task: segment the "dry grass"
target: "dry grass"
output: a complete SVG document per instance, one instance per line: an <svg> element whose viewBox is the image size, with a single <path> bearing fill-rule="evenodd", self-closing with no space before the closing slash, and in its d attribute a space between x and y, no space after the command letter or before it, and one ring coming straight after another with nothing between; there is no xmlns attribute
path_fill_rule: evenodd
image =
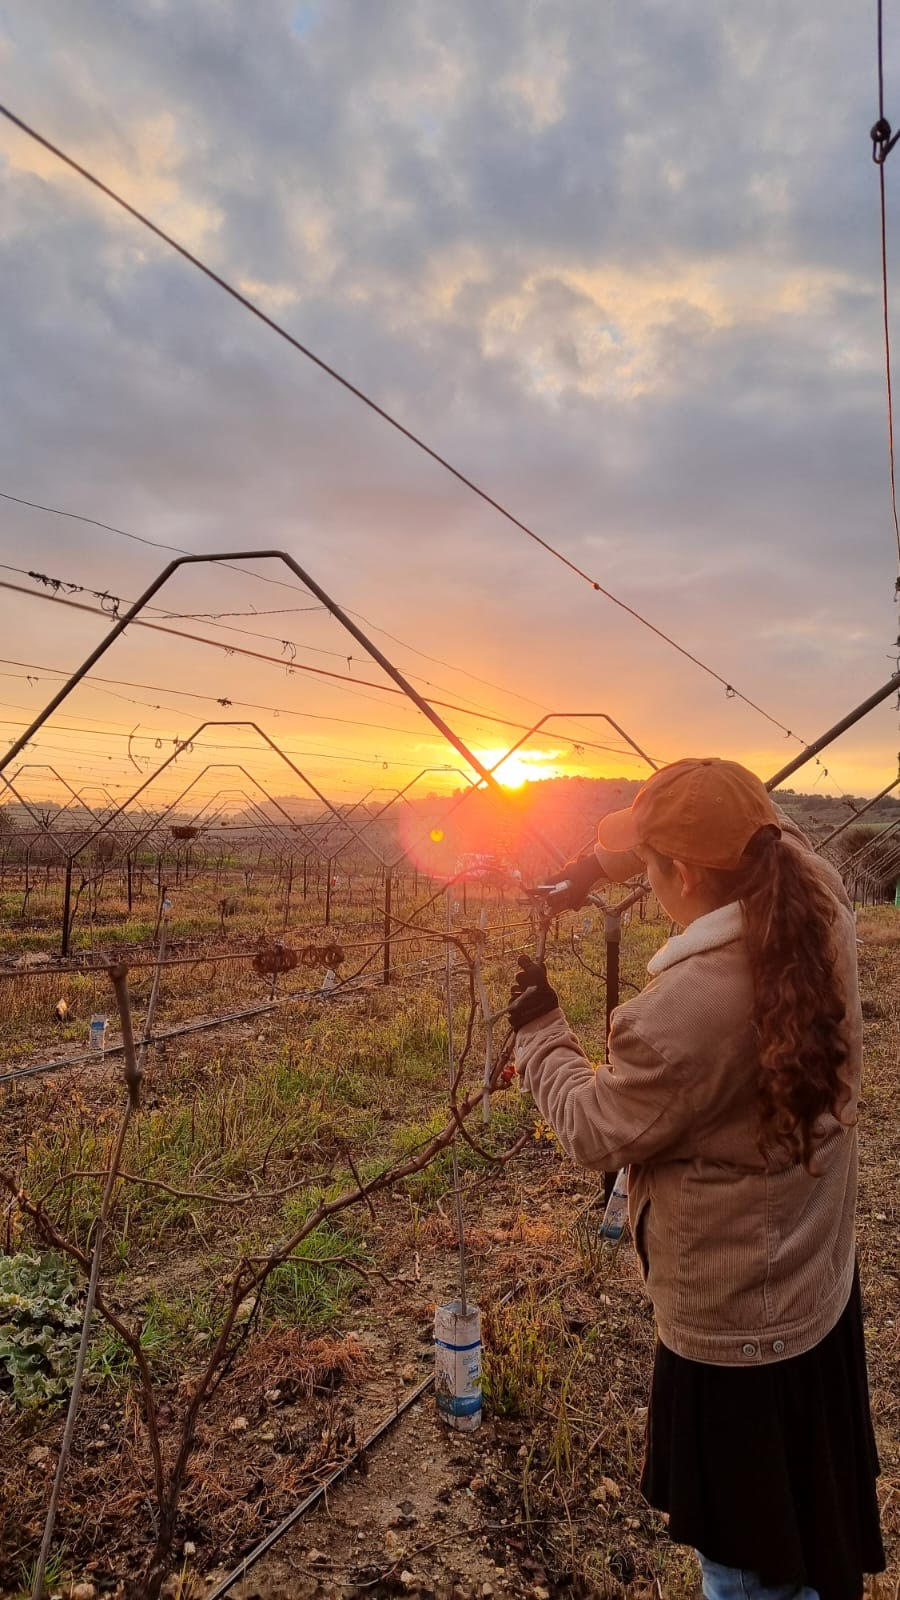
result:
<svg viewBox="0 0 900 1600"><path fill-rule="evenodd" d="M400 987L366 994L340 1010L300 1005L224 1033L201 1035L152 1055L143 1112L124 1169L203 1195L309 1184L280 1199L220 1206L123 1185L115 1211L104 1277L123 1310L147 1317L153 1359L162 1379L163 1425L207 1347L234 1259L277 1237L322 1185L346 1179L345 1139L367 1173L422 1139L446 1093L446 1034L438 987ZM661 1518L647 1508L637 1490L654 1327L626 1245L604 1279L587 1280L571 1227L594 1186L543 1139L516 1166L496 1175L466 1150L467 1213L474 1284L486 1311L493 1419L467 1448L483 1461L474 1498L486 1529L508 1522L495 1547L574 1594L694 1600L694 1559L668 1543ZM390 1403L375 1382L369 1346L347 1335L373 1326L389 1330L398 1394L403 1364L417 1361L433 1302L452 1280L453 1242L446 1163L355 1219L334 1239L321 1232L323 1259L282 1284L236 1366L206 1411L178 1535L198 1547L181 1580L186 1595L196 1573L239 1552L282 1516L321 1472L343 1456ZM900 1468L897 1389L896 1150L900 913L888 908L860 917L860 962L867 1013L867 1061L862 1126L860 1250L873 1397L882 1457L885 1530L895 1565L872 1595L899 1600ZM149 1464L130 1369L122 1351L99 1342L59 1521L71 1571L108 1584L139 1567L147 1550ZM66 1175L102 1165L108 1120L120 1094L113 1064L7 1095L0 1131L0 1152L30 1186L47 1193L57 1221L86 1241L97 1198L97 1180ZM18 1418L6 1411L0 1454L0 1581L13 1593L36 1547L48 1487L47 1464L29 1465L30 1450L56 1447L60 1415ZM589 1049L603 1046L598 985L563 942L550 952L551 971ZM623 976L635 984L666 926L634 919L623 943ZM403 1276L399 1288L327 1267L329 1251ZM207 1003L190 968L166 986L173 1008ZM511 958L492 961L488 975L494 1001L503 997ZM602 967L601 929L592 926L580 949L590 966ZM524 1113L511 1097L497 1108L501 1130ZM525 1285L510 1308L498 1310L499 1294L516 1283ZM14 1022L4 1025L6 1049L14 1048ZM29 1240L10 1225L7 1246Z"/></svg>

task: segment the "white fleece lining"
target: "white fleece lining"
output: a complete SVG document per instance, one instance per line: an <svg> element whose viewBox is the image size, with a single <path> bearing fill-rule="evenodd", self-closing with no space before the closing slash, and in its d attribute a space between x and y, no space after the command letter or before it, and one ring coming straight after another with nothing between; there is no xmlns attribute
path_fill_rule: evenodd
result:
<svg viewBox="0 0 900 1600"><path fill-rule="evenodd" d="M655 976L676 964L696 954L713 950L734 942L743 936L743 916L740 902L732 902L698 918L687 927L684 932L668 940L654 955L648 963L648 972Z"/></svg>

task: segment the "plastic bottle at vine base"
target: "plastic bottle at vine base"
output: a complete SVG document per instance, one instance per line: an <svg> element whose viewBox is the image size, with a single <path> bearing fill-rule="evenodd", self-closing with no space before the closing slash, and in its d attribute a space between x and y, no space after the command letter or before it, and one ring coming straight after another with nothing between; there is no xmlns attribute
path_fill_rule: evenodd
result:
<svg viewBox="0 0 900 1600"><path fill-rule="evenodd" d="M482 1352L480 1310L478 1306L468 1304L464 1313L460 1300L436 1307L434 1327L435 1357L435 1392L438 1412L443 1421L458 1431L474 1431L480 1426L482 1418L481 1356Z"/></svg>
<svg viewBox="0 0 900 1600"><path fill-rule="evenodd" d="M96 1014L91 1017L89 1028L89 1048L100 1053L104 1053L105 1049L108 1020L105 1015Z"/></svg>
<svg viewBox="0 0 900 1600"><path fill-rule="evenodd" d="M613 1189L605 1209L599 1232L602 1237L614 1243L619 1243L624 1233L628 1218L628 1168L623 1166L618 1172Z"/></svg>

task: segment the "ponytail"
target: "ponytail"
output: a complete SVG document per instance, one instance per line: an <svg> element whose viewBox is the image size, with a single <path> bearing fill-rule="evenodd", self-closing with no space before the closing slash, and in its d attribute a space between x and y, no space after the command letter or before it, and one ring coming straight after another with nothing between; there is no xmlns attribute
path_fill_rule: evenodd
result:
<svg viewBox="0 0 900 1600"><path fill-rule="evenodd" d="M714 872L725 899L741 901L753 987L753 1023L759 1055L759 1146L762 1153L781 1151L810 1170L819 1120L829 1113L839 1120L852 1094L840 1075L849 1053L841 1030L846 1010L836 970L833 931L837 908L834 900L811 867L807 851L766 826L752 838L736 872Z"/></svg>

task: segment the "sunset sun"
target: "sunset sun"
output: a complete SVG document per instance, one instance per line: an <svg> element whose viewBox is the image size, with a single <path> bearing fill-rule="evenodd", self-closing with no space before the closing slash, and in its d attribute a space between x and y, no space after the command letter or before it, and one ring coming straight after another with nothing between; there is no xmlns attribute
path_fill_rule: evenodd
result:
<svg viewBox="0 0 900 1600"><path fill-rule="evenodd" d="M503 760L503 749L498 748L478 751L479 758L505 788L519 789L526 783L558 776L559 770L554 759L557 752L548 750L518 751Z"/></svg>

